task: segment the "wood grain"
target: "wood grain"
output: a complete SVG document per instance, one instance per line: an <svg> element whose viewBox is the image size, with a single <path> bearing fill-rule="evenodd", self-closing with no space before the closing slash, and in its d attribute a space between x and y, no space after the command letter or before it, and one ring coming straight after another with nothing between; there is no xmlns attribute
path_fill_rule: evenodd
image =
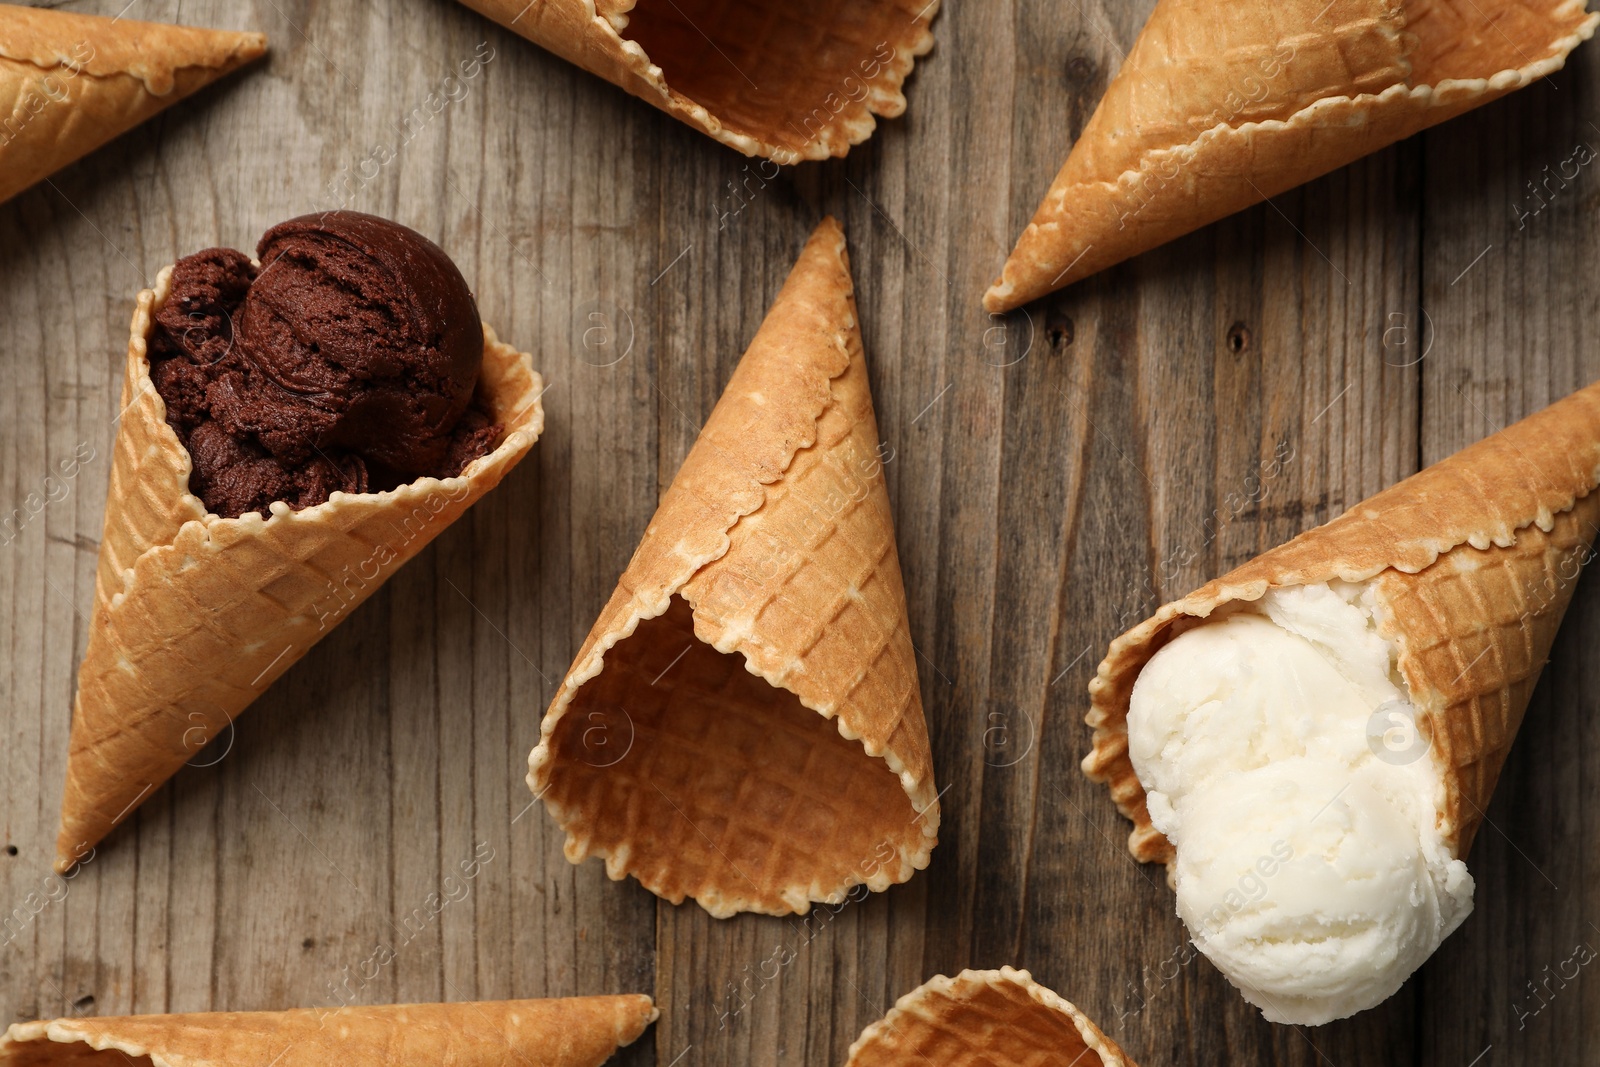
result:
<svg viewBox="0 0 1600 1067"><path fill-rule="evenodd" d="M1600 945L1596 806L1600 788L1600 587L1582 582L1473 856L1478 911L1396 998L1356 1019L1312 1030L1267 1025L1187 943L1160 871L1137 867L1122 846L1129 827L1076 768L1087 743L1084 688L1109 638L1164 601L1600 375L1596 168L1586 166L1530 215L1526 184L1600 138L1592 45L1557 77L1000 319L978 301L1153 3L948 0L909 88L910 109L846 158L748 182L748 161L447 1L137 0L129 17L266 30L272 55L0 208L0 513L22 507L67 456L91 457L0 554L0 715L6 720L0 901L27 918L0 948L0 998L8 1017L651 991L663 1017L623 1064L838 1064L858 1031L924 978L968 966L1020 965L1082 1007L1144 1064L1572 1063L1600 1044L1600 985L1588 974L1535 1000L1529 989L1582 945ZM249 248L268 224L319 207L446 75L483 45L494 52L466 95L397 146L394 161L347 187L350 206L400 219L439 240L475 284L483 314L548 376L548 430L527 462L322 643L134 817L62 891L47 883L76 665L81 659L131 298L163 264L210 244ZM931 868L908 884L822 920L714 919L563 860L560 835L522 783L541 712L809 231L824 212L845 222L875 394L945 817ZM81 0L65 8L114 14L126 0ZM363 966L384 945L393 963Z"/></svg>

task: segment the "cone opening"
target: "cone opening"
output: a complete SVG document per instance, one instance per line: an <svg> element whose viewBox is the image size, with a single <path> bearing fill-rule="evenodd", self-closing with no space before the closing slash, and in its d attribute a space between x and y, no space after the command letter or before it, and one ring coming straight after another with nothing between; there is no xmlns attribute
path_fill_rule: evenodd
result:
<svg viewBox="0 0 1600 1067"><path fill-rule="evenodd" d="M901 999L885 1018L867 1029L852 1047L848 1067L890 1067L928 1063L967 1065L1045 1061L1110 1067L1126 1062L1115 1047L1071 1005L1037 983L1026 973L1006 969L998 971L964 971L953 979L936 978Z"/></svg>
<svg viewBox="0 0 1600 1067"><path fill-rule="evenodd" d="M5 1057L8 1067L155 1067L152 1057L148 1055L130 1054L112 1046L98 1051L84 1041L59 1041L43 1039L23 1042L8 1042Z"/></svg>
<svg viewBox="0 0 1600 1067"><path fill-rule="evenodd" d="M1445 81L1485 79L1504 70L1519 70L1565 54L1571 46L1567 39L1589 18L1581 0L1404 0L1402 7L1406 30L1414 42L1407 56L1412 66L1411 85L1437 85Z"/></svg>
<svg viewBox="0 0 1600 1067"><path fill-rule="evenodd" d="M322 504L291 510L305 520L347 498L393 500L410 493L439 486L457 487L490 467L500 465L529 448L543 431L543 381L524 354L501 341L485 321L483 357L474 398L487 404L501 428L492 448L449 478L418 477L386 489L356 494L337 492ZM168 265L159 272L154 289L141 293L133 322L123 403L129 411L137 401L152 406L156 435L181 458L181 491L211 524L254 522L259 512L228 519L210 511L188 485L194 463L187 448L167 421L165 403L152 381L148 346L155 329L156 316L168 303L173 265ZM120 559L113 563L113 575L120 575L133 561ZM271 504L274 518L281 500ZM148 293L148 309L143 306Z"/></svg>
<svg viewBox="0 0 1600 1067"><path fill-rule="evenodd" d="M921 833L911 801L884 762L839 733L836 724L749 671L742 655L721 653L695 638L691 605L676 595L663 615L641 622L633 634L607 652L604 671L578 690L547 743L553 756L545 797L584 853L606 854L613 877L632 874L651 890L677 902L692 896L715 915L746 909L783 914L804 909L807 900L841 900L852 885L884 881L919 844Z"/></svg>
<svg viewBox="0 0 1600 1067"><path fill-rule="evenodd" d="M784 0L641 0L630 13L622 37L639 45L661 71L670 90L707 109L726 129L807 158L845 147L867 134L850 129L863 123L871 130L870 110L889 115L899 110L870 106L875 96L898 91L897 53L914 49L927 32L927 20L917 18L927 0L831 0L820 5L797 6Z"/></svg>

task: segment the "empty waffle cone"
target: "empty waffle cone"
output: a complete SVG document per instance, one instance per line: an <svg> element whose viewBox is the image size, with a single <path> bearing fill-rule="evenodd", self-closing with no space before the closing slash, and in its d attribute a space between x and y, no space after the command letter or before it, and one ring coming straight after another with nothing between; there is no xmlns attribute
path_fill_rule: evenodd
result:
<svg viewBox="0 0 1600 1067"><path fill-rule="evenodd" d="M1120 810L1135 823L1129 848L1140 861L1172 863L1175 850L1148 818L1145 794L1128 754L1127 714L1133 685L1143 667L1186 620L1205 618L1229 603L1258 600L1268 589L1332 581L1370 582L1376 592L1378 629L1397 649L1397 665L1445 785L1438 820L1442 837L1458 859L1467 854L1583 566L1592 557L1600 511L1600 386L1598 382L1375 495L1339 516L1165 606L1113 642L1090 687L1093 748L1082 765L1090 778L1107 784Z"/></svg>
<svg viewBox="0 0 1600 1067"><path fill-rule="evenodd" d="M527 0L462 0L467 6L748 156L761 155L781 165L842 155L872 134L876 117L897 118L906 108L902 87L916 59L932 48L931 24L941 0L830 0L809 6L782 0Z"/></svg>
<svg viewBox="0 0 1600 1067"><path fill-rule="evenodd" d="M621 1047L632 1043L658 1015L649 996L627 995L558 999L305 1009L277 1012L221 1012L100 1018L78 1017L13 1024L0 1041L0 1067L324 1067L332 1062L353 1067L407 1067L422 1063L453 1067L597 1067Z"/></svg>
<svg viewBox="0 0 1600 1067"><path fill-rule="evenodd" d="M499 446L451 479L422 478L384 493L335 494L322 505L298 511L274 502L271 517L219 518L187 490L191 459L165 418L165 405L150 380L147 345L156 313L169 297L170 266L137 298L100 550L87 653L79 672L58 841L58 868L64 870L93 847L331 629L504 476L526 454L542 430L541 381L528 356L500 342L488 325L479 388L506 434Z"/></svg>
<svg viewBox="0 0 1600 1067"><path fill-rule="evenodd" d="M646 531L645 536L551 704L530 762L529 784L567 834L566 854L573 863L598 854L614 880L629 875L674 904L693 896L710 914L805 912L812 900L839 903L855 885L881 891L927 865L940 816L897 553L842 230L828 218L815 231Z"/></svg>
<svg viewBox="0 0 1600 1067"><path fill-rule="evenodd" d="M0 101L10 102L9 115L0 109L0 203L180 100L265 53L266 39L260 34L173 26L0 4Z"/></svg>
<svg viewBox="0 0 1600 1067"><path fill-rule="evenodd" d="M930 1063L946 1067L1012 1067L1057 1064L1073 1067L1136 1067L1120 1048L1075 1006L1033 980L1028 971L1007 967L989 971L964 970L954 978L939 975L899 999L886 1016L865 1029L850 1048L848 1067L914 1067Z"/></svg>
<svg viewBox="0 0 1600 1067"><path fill-rule="evenodd" d="M1208 0L1161 0L983 302L992 313L1011 309L1277 194L1555 72L1572 49L1591 36L1600 15L1588 14L1584 0L1249 0L1229 5L1225 19Z"/></svg>

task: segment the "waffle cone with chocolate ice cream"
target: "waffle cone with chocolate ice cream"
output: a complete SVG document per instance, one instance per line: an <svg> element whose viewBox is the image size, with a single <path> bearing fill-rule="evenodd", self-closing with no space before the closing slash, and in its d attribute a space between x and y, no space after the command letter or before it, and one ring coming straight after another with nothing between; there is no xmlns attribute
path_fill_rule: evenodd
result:
<svg viewBox="0 0 1600 1067"><path fill-rule="evenodd" d="M1562 67L1569 52L1592 35L1600 15L1588 13L1584 0L1252 0L1229 4L1224 16L1207 0L1160 0L983 302L989 312L1004 312L1289 189L1545 77Z"/></svg>
<svg viewBox="0 0 1600 1067"><path fill-rule="evenodd" d="M9 114L0 111L0 203L6 200L189 95L262 55L267 47L264 35L167 25L0 4L0 101L10 101Z"/></svg>
<svg viewBox="0 0 1600 1067"><path fill-rule="evenodd" d="M1456 859L1466 857L1582 569L1592 555L1600 516L1600 381L1365 500L1330 522L1275 548L1169 605L1113 641L1090 687L1093 748L1082 764L1089 778L1107 784L1119 809L1134 822L1129 848L1139 861L1173 863L1175 848L1151 823L1144 790L1129 755L1128 710L1134 683L1153 655L1180 631L1232 604L1259 600L1269 589L1336 581L1369 582L1376 595L1378 632L1397 648L1396 666L1416 711L1416 724L1444 781L1437 826Z"/></svg>
<svg viewBox="0 0 1600 1067"><path fill-rule="evenodd" d="M778 0L549 0L531 5L522 0L462 0L468 7L746 155L766 157L782 165L843 155L873 134L876 116L896 118L907 108L902 88L915 60L933 48L931 25L940 0L834 0L812 6Z"/></svg>
<svg viewBox="0 0 1600 1067"><path fill-rule="evenodd" d="M966 970L952 978L939 975L899 999L885 1017L866 1028L851 1046L847 1067L915 1067L926 1064L954 1067L1062 1064L1071 1067L1136 1067L1120 1048L1076 1007L1034 980L1028 971L1005 967L989 971Z"/></svg>
<svg viewBox="0 0 1600 1067"><path fill-rule="evenodd" d="M691 896L712 914L805 912L813 900L838 902L857 885L880 891L925 867L937 835L938 805L880 449L842 231L828 218L815 231L687 457L550 706L530 761L529 785L567 834L566 855L573 862L600 855L614 880L628 875L675 904Z"/></svg>
<svg viewBox="0 0 1600 1067"><path fill-rule="evenodd" d="M145 1062L157 1067L321 1067L332 1062L354 1067L405 1067L425 1063L464 1067L598 1067L619 1048L635 1041L658 1014L649 996L626 995L560 999L396 1005L260 1012L219 1012L121 1017L77 1017L13 1024L0 1040L0 1067L124 1067Z"/></svg>
<svg viewBox="0 0 1600 1067"><path fill-rule="evenodd" d="M59 868L79 860L321 638L502 478L526 454L542 430L541 381L528 356L500 342L491 328L470 318L482 349L475 400L500 428L495 446L454 474L439 472L356 493L322 481L303 507L281 500L228 518L194 493L192 457L168 419L174 415L151 379L151 348L172 343L171 330L156 327L170 299L174 267L166 268L139 298L134 312L87 651L79 672L58 841ZM207 368L229 367L238 360L242 336L216 355L208 333L194 352L170 356ZM361 460L318 444L303 470ZM264 447L248 440L238 444L255 466L276 464ZM371 396L377 389L296 398L295 405L329 404L329 397ZM204 309L195 312L196 329L227 335L226 328ZM212 380L209 387L229 395L243 379L231 373ZM337 437L339 429L313 413L305 423ZM189 407L193 396L173 394Z"/></svg>

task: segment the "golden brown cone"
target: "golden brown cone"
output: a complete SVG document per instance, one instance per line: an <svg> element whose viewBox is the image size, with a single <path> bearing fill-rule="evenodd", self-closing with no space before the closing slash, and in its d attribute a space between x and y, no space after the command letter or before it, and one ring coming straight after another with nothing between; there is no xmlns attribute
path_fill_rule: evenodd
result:
<svg viewBox="0 0 1600 1067"><path fill-rule="evenodd" d="M940 975L902 997L884 1018L867 1027L851 1046L847 1067L914 1067L930 1063L946 1067L1041 1067L1047 1063L1080 1067L1136 1067L1126 1054L1074 1005L1033 980L1029 972L1005 967L992 971L965 970L953 978Z"/></svg>
<svg viewBox="0 0 1600 1067"><path fill-rule="evenodd" d="M761 155L782 165L846 154L850 147L871 137L877 116L897 118L907 105L901 89L916 60L932 48L931 24L940 0L834 0L814 5L798 5L782 0L697 0L636 4L631 0L462 0L465 5L746 155Z"/></svg>
<svg viewBox="0 0 1600 1067"><path fill-rule="evenodd" d="M298 511L276 502L270 520L253 513L233 520L211 514L188 490L189 455L165 420L165 405L150 381L146 345L155 314L167 299L171 267L139 296L134 313L86 656L79 672L58 841L58 868L79 860L137 805L212 739L327 632L506 474L524 456L542 431L541 380L529 357L501 343L486 324L481 389L507 434L500 446L451 479L420 479L389 492L336 495L323 505Z"/></svg>
<svg viewBox="0 0 1600 1067"><path fill-rule="evenodd" d="M1559 70L1570 50L1591 36L1600 15L1586 13L1584 0L1244 0L1229 5L1224 19L1210 0L1161 0L983 302L991 313L1013 308L1298 185Z"/></svg>
<svg viewBox="0 0 1600 1067"><path fill-rule="evenodd" d="M0 1041L0 1067L128 1067L147 1057L152 1067L326 1067L329 1063L357 1067L411 1067L416 1064L462 1067L598 1067L620 1047L632 1043L658 1015L649 996L626 995L558 999L304 1009L278 1012L222 1012L101 1018L79 1017L13 1024Z"/></svg>
<svg viewBox="0 0 1600 1067"><path fill-rule="evenodd" d="M1445 783L1438 825L1458 859L1466 856L1576 583L1600 523L1600 386L1598 382L1359 503L1341 515L1159 609L1152 617L1114 640L1090 687L1093 748L1082 764L1090 779L1107 783L1120 810L1135 823L1129 848L1140 861L1173 861L1173 846L1150 823L1143 790L1128 755L1127 712L1134 680L1182 619L1207 617L1230 602L1258 600L1268 589L1338 580L1374 583L1379 603L1379 631L1398 646L1398 665Z"/></svg>
<svg viewBox="0 0 1600 1067"><path fill-rule="evenodd" d="M157 24L0 4L0 100L13 102L9 115L0 109L0 203L199 89L262 55L267 48L264 35Z"/></svg>
<svg viewBox="0 0 1600 1067"><path fill-rule="evenodd" d="M692 896L712 914L805 912L813 900L839 904L856 884L880 891L926 866L940 817L899 565L877 435L842 231L831 217L818 226L644 534L643 540L552 702L530 761L529 783L567 833L567 858L604 857L612 879L629 874L674 904Z"/></svg>

